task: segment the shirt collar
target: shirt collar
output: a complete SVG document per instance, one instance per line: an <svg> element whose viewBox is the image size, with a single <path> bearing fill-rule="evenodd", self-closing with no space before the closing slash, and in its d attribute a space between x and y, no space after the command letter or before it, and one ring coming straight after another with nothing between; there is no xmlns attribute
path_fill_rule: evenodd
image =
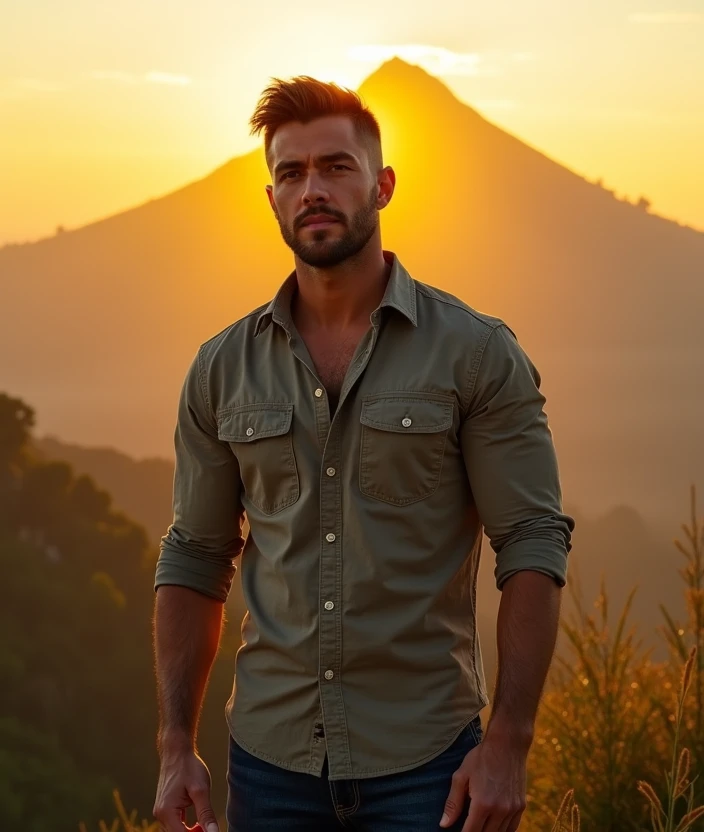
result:
<svg viewBox="0 0 704 832"><path fill-rule="evenodd" d="M413 325L417 327L416 291L415 283L394 252L383 249L384 260L392 266L383 298L378 308L389 306L403 314ZM287 277L274 297L257 318L254 334L256 336L267 327L272 320L282 326L287 332L291 333L291 302L297 283L295 269Z"/></svg>

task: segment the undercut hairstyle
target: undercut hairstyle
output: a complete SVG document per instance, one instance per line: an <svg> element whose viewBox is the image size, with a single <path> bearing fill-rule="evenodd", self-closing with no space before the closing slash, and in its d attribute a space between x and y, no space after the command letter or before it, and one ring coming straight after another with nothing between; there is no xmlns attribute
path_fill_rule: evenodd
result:
<svg viewBox="0 0 704 832"><path fill-rule="evenodd" d="M264 90L249 122L252 136L264 131L264 147L267 164L271 171L270 147L274 135L281 126L291 122L307 123L315 119L328 116L346 116L352 120L357 138L367 148L371 172L378 173L383 167L380 126L376 118L356 92L331 82L323 82L309 76L301 75L286 81L276 78L271 79L272 83Z"/></svg>

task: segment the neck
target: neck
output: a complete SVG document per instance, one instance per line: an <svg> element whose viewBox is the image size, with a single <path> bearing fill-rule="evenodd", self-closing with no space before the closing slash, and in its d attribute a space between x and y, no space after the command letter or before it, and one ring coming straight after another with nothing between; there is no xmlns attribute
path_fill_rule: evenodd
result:
<svg viewBox="0 0 704 832"><path fill-rule="evenodd" d="M375 246L367 246L353 258L328 269L319 269L306 264L296 258L297 291L292 304L292 312L296 325L303 329L312 326L320 329L338 332L361 325L368 326L370 315L382 300L392 265L385 261L380 242Z"/></svg>

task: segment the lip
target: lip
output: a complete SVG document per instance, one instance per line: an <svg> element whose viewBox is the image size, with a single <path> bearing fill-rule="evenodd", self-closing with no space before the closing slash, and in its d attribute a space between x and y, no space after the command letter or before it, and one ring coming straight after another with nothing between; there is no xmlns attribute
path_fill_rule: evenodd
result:
<svg viewBox="0 0 704 832"><path fill-rule="evenodd" d="M337 220L327 215L313 215L306 218L302 224L302 227L314 229L327 227L338 222Z"/></svg>

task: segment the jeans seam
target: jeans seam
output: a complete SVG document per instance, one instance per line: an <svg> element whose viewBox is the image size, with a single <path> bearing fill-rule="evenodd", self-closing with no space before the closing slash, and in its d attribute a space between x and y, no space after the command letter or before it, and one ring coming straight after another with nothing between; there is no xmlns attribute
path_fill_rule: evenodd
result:
<svg viewBox="0 0 704 832"><path fill-rule="evenodd" d="M351 807L345 808L341 808L340 813L346 818L353 814L359 809L360 801L360 794L357 780L352 780L351 783L354 796L354 802Z"/></svg>

